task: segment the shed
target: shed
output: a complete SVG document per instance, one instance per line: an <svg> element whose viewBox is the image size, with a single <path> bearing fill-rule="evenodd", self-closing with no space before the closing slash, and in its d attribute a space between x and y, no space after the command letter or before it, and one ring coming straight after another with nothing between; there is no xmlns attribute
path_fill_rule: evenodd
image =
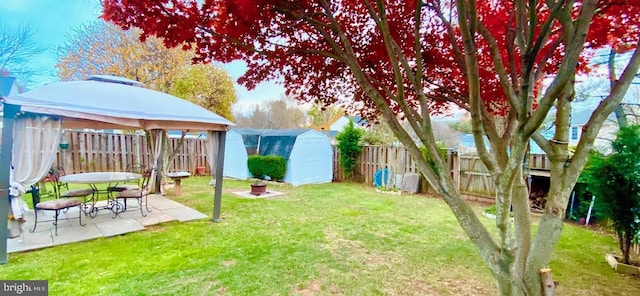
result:
<svg viewBox="0 0 640 296"><path fill-rule="evenodd" d="M332 181L333 175L333 151L327 136L320 132L310 129L267 130L251 129L232 129L242 136L246 150L251 154L251 151L257 151L259 155L278 155L284 157L287 161L287 169L285 174L284 181L295 186L307 184L322 183L327 183Z"/></svg>
<svg viewBox="0 0 640 296"><path fill-rule="evenodd" d="M231 130L227 132L225 148L224 170L224 176L244 180L250 176L247 165L248 154L241 134L235 130Z"/></svg>

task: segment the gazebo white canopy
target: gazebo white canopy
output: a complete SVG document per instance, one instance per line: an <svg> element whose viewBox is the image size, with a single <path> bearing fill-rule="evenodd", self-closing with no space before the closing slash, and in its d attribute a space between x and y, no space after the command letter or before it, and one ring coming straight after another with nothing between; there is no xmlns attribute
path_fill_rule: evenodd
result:
<svg viewBox="0 0 640 296"><path fill-rule="evenodd" d="M233 123L216 114L185 100L160 92L144 88L139 82L114 76L98 75L83 81L71 81L54 83L14 96L1 98L4 113L3 118L2 143L0 151L0 217L7 217L9 208L9 181L12 159L13 129L16 116L23 113L49 115L62 119L62 128L121 129L139 129L150 130L154 129L173 130L205 131L214 132L218 135L217 147L209 147L213 151L217 150L216 161L215 187L213 217L214 222L219 220L223 172L224 150L226 132ZM0 218L0 263L7 263L7 223L5 218Z"/></svg>
<svg viewBox="0 0 640 296"><path fill-rule="evenodd" d="M49 84L28 92L2 99L3 104L20 105L20 112L54 115L64 117L63 128L122 129L169 129L180 130L185 129L201 131L205 130L226 131L228 126L234 124L220 116L188 101L160 92L145 88L138 82L124 78L102 75L97 75L83 81L69 81Z"/></svg>

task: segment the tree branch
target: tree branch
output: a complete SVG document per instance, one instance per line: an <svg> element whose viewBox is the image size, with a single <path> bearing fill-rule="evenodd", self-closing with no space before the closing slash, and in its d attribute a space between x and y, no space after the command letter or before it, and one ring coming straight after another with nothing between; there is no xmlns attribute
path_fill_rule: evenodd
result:
<svg viewBox="0 0 640 296"><path fill-rule="evenodd" d="M465 60L463 54L463 49L459 48L458 42L455 37L456 35L456 31L454 27L451 23L445 16L442 12L440 7L434 5L428 5L428 7L432 8L440 19L445 27L446 27L450 42L453 52L455 61L457 62L458 66L462 71L466 71Z"/></svg>
<svg viewBox="0 0 640 296"><path fill-rule="evenodd" d="M458 0L457 5L460 30L462 34L464 49L467 79L469 86L469 102L471 113L473 135L477 151L483 162L490 172L495 172L496 168L496 161L492 154L486 149L483 136L482 107L482 102L480 96L479 74L477 54L474 39L475 28L470 28L468 24L468 11L475 10L475 7L468 7L464 0Z"/></svg>
<svg viewBox="0 0 640 296"><path fill-rule="evenodd" d="M551 155L553 152L552 148L549 142L540 132L536 131L531 135L531 139L533 139L536 144L548 155Z"/></svg>
<svg viewBox="0 0 640 296"><path fill-rule="evenodd" d="M565 39L566 47L564 58L556 76L540 101L539 107L533 113L523 124L522 129L524 136L530 136L544 120L557 97L562 92L565 85L573 76L579 57L584 45L589 27L597 2L596 0L587 0L584 1L574 29L571 33L570 39Z"/></svg>
<svg viewBox="0 0 640 296"><path fill-rule="evenodd" d="M500 84L513 110L518 110L517 106L521 105L517 94L510 82L499 50L498 45L494 37L484 25L480 24L479 27L479 33L482 35L489 45L494 66L500 82Z"/></svg>

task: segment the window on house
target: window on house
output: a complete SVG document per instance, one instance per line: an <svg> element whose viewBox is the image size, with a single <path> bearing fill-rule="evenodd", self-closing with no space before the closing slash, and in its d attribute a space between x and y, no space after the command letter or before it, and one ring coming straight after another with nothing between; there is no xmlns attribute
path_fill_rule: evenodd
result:
<svg viewBox="0 0 640 296"><path fill-rule="evenodd" d="M578 127L572 127L571 132L571 139L573 140L577 140L578 138Z"/></svg>

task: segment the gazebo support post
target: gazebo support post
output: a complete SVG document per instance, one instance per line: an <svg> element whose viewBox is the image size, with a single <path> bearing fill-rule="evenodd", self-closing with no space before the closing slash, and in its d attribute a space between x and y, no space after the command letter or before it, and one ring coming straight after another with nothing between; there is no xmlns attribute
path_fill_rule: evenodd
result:
<svg viewBox="0 0 640 296"><path fill-rule="evenodd" d="M223 174L225 150L226 135L226 131L217 131L218 139L218 151L216 163L215 186L214 200L213 217L212 222L220 222L221 200L223 181Z"/></svg>
<svg viewBox="0 0 640 296"><path fill-rule="evenodd" d="M10 208L9 195L9 190L10 174L12 159L13 133L15 118L20 109L19 105L4 104L3 117L2 139L0 147L0 264L4 264L8 263L8 251L7 247L8 231L8 217Z"/></svg>

